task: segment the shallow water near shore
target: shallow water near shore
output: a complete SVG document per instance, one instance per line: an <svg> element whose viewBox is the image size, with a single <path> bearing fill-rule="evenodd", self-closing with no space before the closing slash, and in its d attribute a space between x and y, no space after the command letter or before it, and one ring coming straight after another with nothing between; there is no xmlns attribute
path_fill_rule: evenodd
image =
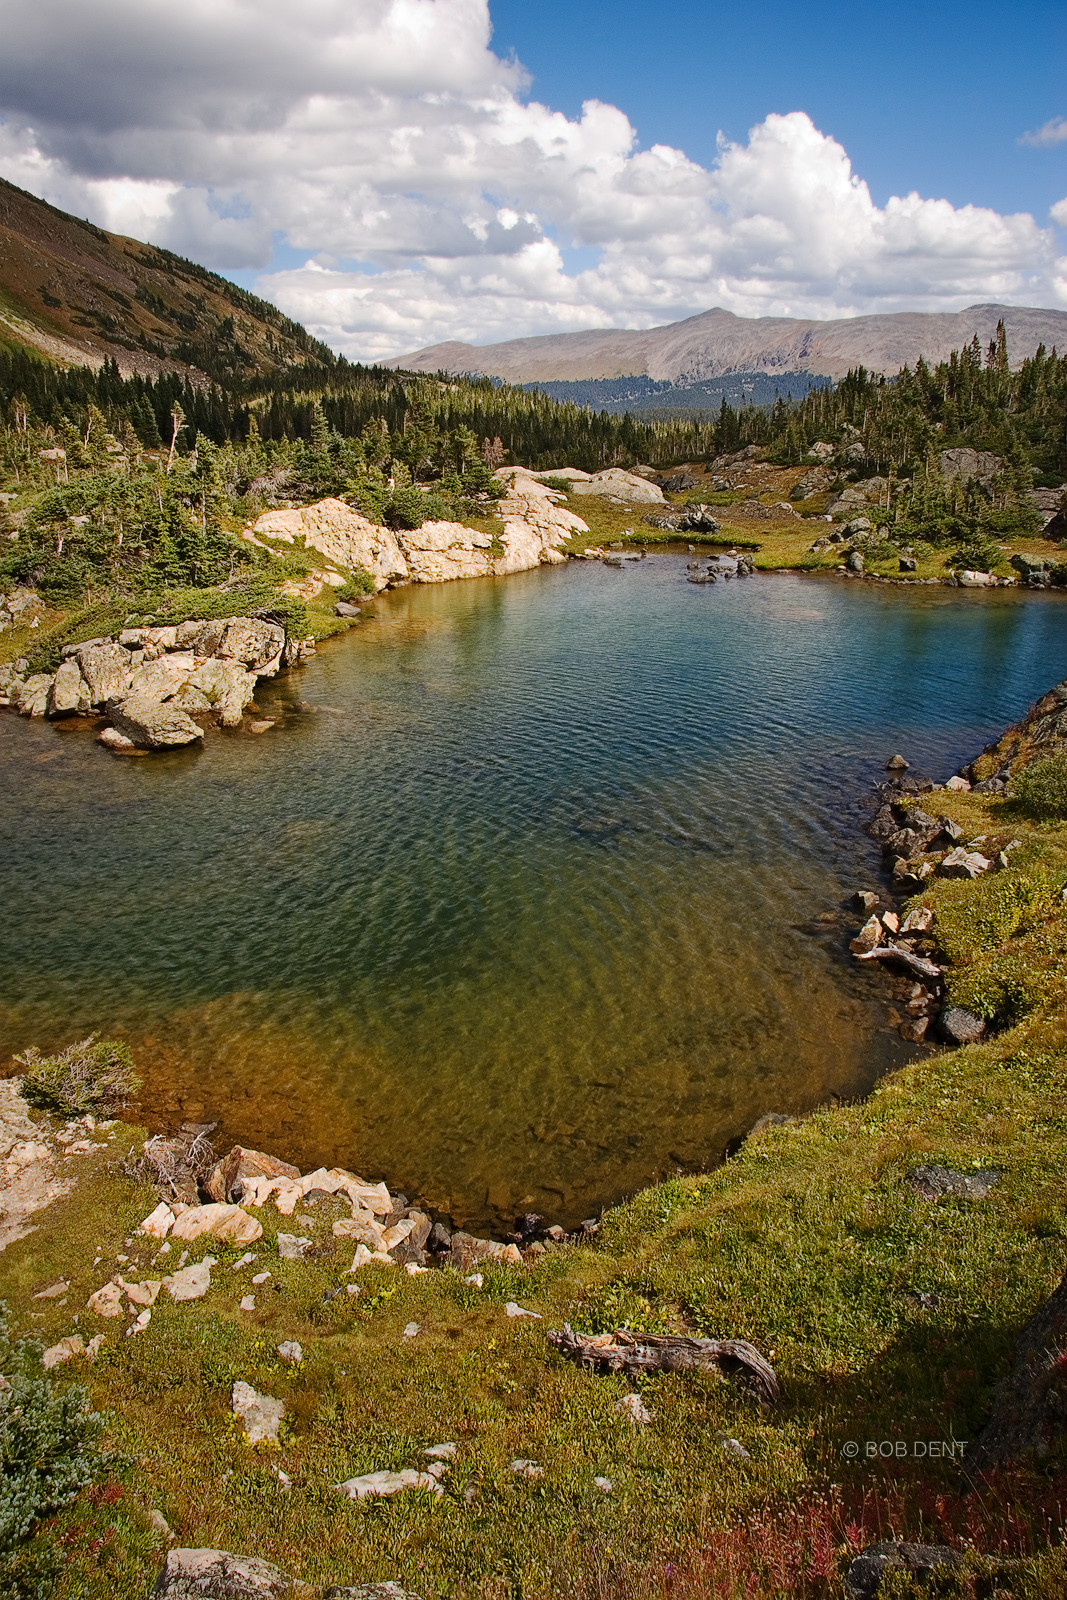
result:
<svg viewBox="0 0 1067 1600"><path fill-rule="evenodd" d="M843 954L849 918L829 927L814 920L878 874L878 855L860 831L863 800L895 749L941 780L1067 672L1067 611L1058 595L917 590L780 574L702 588L684 583L685 557L662 551L621 571L586 562L507 578L405 589L379 600L372 620L325 646L307 668L260 687L256 704L279 723L265 736L212 734L202 750L120 761L105 753L86 726L0 721L0 1061L30 1043L53 1048L92 1030L126 1035L148 1080L140 1114L160 1125L219 1119L220 1136L266 1147L303 1165L340 1162L477 1225L531 1209L568 1223L674 1169L707 1166L761 1114L864 1093L878 1075L915 1055L886 1025L885 983Z"/></svg>

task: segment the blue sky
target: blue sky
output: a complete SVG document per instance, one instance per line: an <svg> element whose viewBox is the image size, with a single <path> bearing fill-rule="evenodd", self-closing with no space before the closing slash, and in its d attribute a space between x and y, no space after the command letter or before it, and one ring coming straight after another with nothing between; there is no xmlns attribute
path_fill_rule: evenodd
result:
<svg viewBox="0 0 1067 1600"><path fill-rule="evenodd" d="M879 7L766 2L746 9L682 0L538 0L194 0L0 0L0 174L105 227L164 245L251 286L347 355L371 360L447 340L478 342L589 327L651 327L720 305L740 316L836 317L899 310L956 310L980 301L1067 307L1067 7L1042 3L1007 6L891 0ZM1065 135L1027 143L1024 136L1053 124Z"/></svg>
<svg viewBox="0 0 1067 1600"><path fill-rule="evenodd" d="M679 146L705 166L714 161L718 130L738 141L769 112L807 111L818 128L842 142L878 204L912 190L961 205L970 202L1003 212L1030 210L1041 220L1067 192L1067 141L1043 150L1018 144L1019 136L1067 113L1067 4L942 0L933 3L799 4L773 0L743 6L680 0L615 0L611 6L587 0L491 0L494 50L514 51L533 76L531 94L574 117L591 96L616 104L628 113L644 146L659 141Z"/></svg>

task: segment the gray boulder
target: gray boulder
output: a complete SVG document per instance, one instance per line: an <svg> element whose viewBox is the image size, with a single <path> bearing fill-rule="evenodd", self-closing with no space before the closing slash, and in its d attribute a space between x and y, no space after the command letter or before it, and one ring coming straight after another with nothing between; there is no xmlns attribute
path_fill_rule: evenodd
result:
<svg viewBox="0 0 1067 1600"><path fill-rule="evenodd" d="M960 1046L977 1042L986 1032L986 1021L963 1007L950 1007L941 1013L938 1019L938 1030L941 1036L946 1042Z"/></svg>
<svg viewBox="0 0 1067 1600"><path fill-rule="evenodd" d="M947 1546L923 1546L900 1542L886 1542L869 1547L852 1561L845 1576L845 1592L850 1600L874 1600L886 1571L903 1569L924 1580L937 1566L956 1567L962 1565L963 1557L961 1553Z"/></svg>
<svg viewBox="0 0 1067 1600"><path fill-rule="evenodd" d="M941 471L946 480L959 478L964 480L975 479L986 483L1002 469L1002 458L991 452L979 451L966 447L943 450L940 454Z"/></svg>
<svg viewBox="0 0 1067 1600"><path fill-rule="evenodd" d="M151 1592L152 1600L231 1600L272 1600L293 1590L293 1580L273 1564L255 1558L235 1555L224 1551L208 1549L175 1549L170 1552Z"/></svg>
<svg viewBox="0 0 1067 1600"><path fill-rule="evenodd" d="M846 567L848 571L862 575L865 570L865 565L864 558L859 551L851 550L846 558Z"/></svg>
<svg viewBox="0 0 1067 1600"><path fill-rule="evenodd" d="M203 737L203 729L176 705L145 696L130 695L109 705L109 714L116 729L136 745L152 749L160 749L185 745Z"/></svg>

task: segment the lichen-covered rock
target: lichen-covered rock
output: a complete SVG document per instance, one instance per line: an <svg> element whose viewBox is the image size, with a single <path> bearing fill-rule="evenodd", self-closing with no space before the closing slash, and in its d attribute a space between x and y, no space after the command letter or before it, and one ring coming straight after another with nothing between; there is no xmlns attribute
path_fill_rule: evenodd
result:
<svg viewBox="0 0 1067 1600"><path fill-rule="evenodd" d="M76 659L68 658L62 662L52 681L48 698L47 715L52 718L88 713L91 708L91 700L89 688L82 675L81 669Z"/></svg>
<svg viewBox="0 0 1067 1600"><path fill-rule="evenodd" d="M154 749L183 746L203 737L203 729L175 704L162 702L149 696L130 695L109 705L109 712L114 727L136 745Z"/></svg>
<svg viewBox="0 0 1067 1600"><path fill-rule="evenodd" d="M33 674L17 685L13 692L14 702L20 715L40 718L46 714L52 682L52 676L48 674Z"/></svg>
<svg viewBox="0 0 1067 1600"><path fill-rule="evenodd" d="M946 1546L923 1546L899 1542L888 1542L871 1546L852 1561L846 1574L845 1591L850 1600L874 1600L886 1571L902 1569L924 1580L936 1566L957 1567L963 1563L962 1553Z"/></svg>
<svg viewBox="0 0 1067 1600"><path fill-rule="evenodd" d="M111 700L123 697L129 689L133 670L129 652L116 643L90 643L80 646L75 656L87 685L92 705L101 706Z"/></svg>
<svg viewBox="0 0 1067 1600"><path fill-rule="evenodd" d="M986 1021L963 1007L950 1007L943 1011L938 1018L938 1032L946 1042L960 1046L977 1042L986 1033Z"/></svg>
<svg viewBox="0 0 1067 1600"><path fill-rule="evenodd" d="M253 701L256 676L234 659L226 659L213 655L198 664L188 682L188 687L204 694L210 701L224 727L235 727L240 723L244 710Z"/></svg>
<svg viewBox="0 0 1067 1600"><path fill-rule="evenodd" d="M965 1174L937 1164L919 1167L907 1173L907 1181L918 1193L931 1200L947 1195L975 1199L985 1199L1000 1179L1000 1172L991 1168Z"/></svg>
<svg viewBox="0 0 1067 1600"><path fill-rule="evenodd" d="M235 617L228 619L215 654L225 659L232 659L258 675L274 675L285 641L285 629L278 624L255 618Z"/></svg>
<svg viewBox="0 0 1067 1600"><path fill-rule="evenodd" d="M197 667L192 653L174 652L162 656L133 669L128 694L161 701L167 700L176 693Z"/></svg>
<svg viewBox="0 0 1067 1600"><path fill-rule="evenodd" d="M211 1549L175 1549L170 1552L151 1592L152 1600L271 1600L292 1591L293 1580L270 1562Z"/></svg>

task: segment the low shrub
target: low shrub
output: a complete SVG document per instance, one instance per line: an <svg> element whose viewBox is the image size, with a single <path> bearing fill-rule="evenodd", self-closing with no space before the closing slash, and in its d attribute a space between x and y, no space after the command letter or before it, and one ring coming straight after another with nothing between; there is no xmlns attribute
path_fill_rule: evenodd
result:
<svg viewBox="0 0 1067 1600"><path fill-rule="evenodd" d="M1017 807L1026 814L1038 819L1067 819L1067 753L1060 753L1045 759L1032 762L1016 775L1012 784L1012 797Z"/></svg>
<svg viewBox="0 0 1067 1600"><path fill-rule="evenodd" d="M395 530L400 529L413 530L419 528L427 521L454 521L455 513L453 505L443 496L435 492L425 492L414 486L395 489L390 498L384 512L385 524Z"/></svg>
<svg viewBox="0 0 1067 1600"><path fill-rule="evenodd" d="M89 1112L110 1113L119 1109L142 1086L128 1049L121 1041L99 1039L91 1034L54 1057L43 1056L34 1045L13 1059L26 1070L19 1093L32 1107L76 1118Z"/></svg>
<svg viewBox="0 0 1067 1600"><path fill-rule="evenodd" d="M952 570L968 570L990 572L1003 562L1003 553L997 543L979 536L960 545L949 557L946 564Z"/></svg>
<svg viewBox="0 0 1067 1600"><path fill-rule="evenodd" d="M351 601L375 593L374 579L365 569L359 568L342 587L334 591L333 597L335 601Z"/></svg>
<svg viewBox="0 0 1067 1600"><path fill-rule="evenodd" d="M33 1537L40 1521L67 1505L99 1475L103 1464L97 1441L106 1419L90 1410L87 1391L77 1384L58 1392L45 1380L16 1376L0 1398L0 1593L42 1600L50 1593L61 1563L53 1544Z"/></svg>
<svg viewBox="0 0 1067 1600"><path fill-rule="evenodd" d="M90 1409L87 1391L77 1384L57 1391L49 1381L14 1374L0 1394L0 1594L24 1600L46 1600L63 1563L54 1541L38 1536L39 1522L69 1504L79 1492L99 1477L105 1464L97 1441L108 1419ZM7 1369L20 1351L9 1344L7 1308L0 1303L0 1358Z"/></svg>

